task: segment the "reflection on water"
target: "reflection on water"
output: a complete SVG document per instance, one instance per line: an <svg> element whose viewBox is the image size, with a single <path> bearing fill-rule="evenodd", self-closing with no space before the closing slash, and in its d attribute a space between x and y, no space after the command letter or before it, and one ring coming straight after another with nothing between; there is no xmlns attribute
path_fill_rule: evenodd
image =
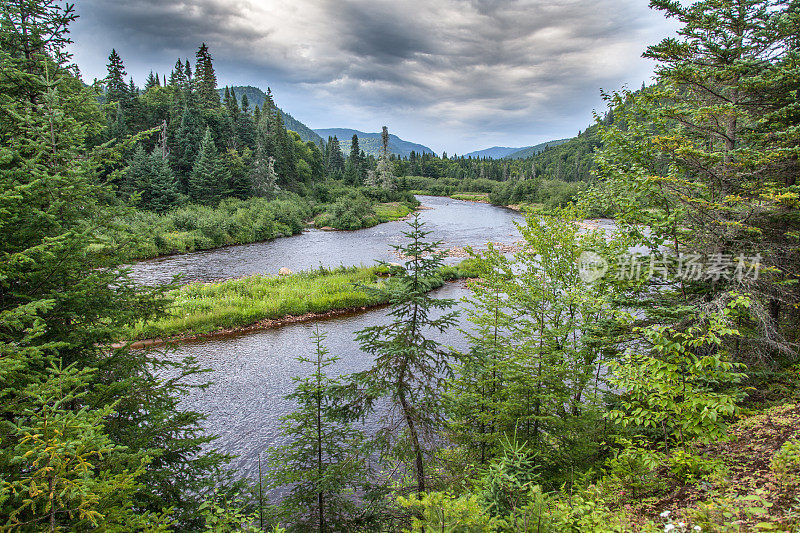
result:
<svg viewBox="0 0 800 533"><path fill-rule="evenodd" d="M240 277L255 274L276 274L282 266L294 271L307 270L321 266L329 267L373 264L375 260L398 261L391 254L393 245L403 243L403 232L409 229L404 221L396 221L357 231L326 231L311 229L297 236L282 238L271 241L165 257L136 263L131 266L133 279L148 284L169 282L174 275L183 273L186 280L210 281ZM512 243L520 238L513 222L522 220L523 216L513 211L484 204L465 202L447 198L421 196L417 197L427 209L420 210L420 219L426 223L425 229L432 232L430 239L444 241L443 247L481 246L490 241L495 242Z"/></svg>

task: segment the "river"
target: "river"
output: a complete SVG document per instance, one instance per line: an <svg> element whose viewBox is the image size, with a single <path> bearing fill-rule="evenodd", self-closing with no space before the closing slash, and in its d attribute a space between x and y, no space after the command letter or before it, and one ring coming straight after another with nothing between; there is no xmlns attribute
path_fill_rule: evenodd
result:
<svg viewBox="0 0 800 533"><path fill-rule="evenodd" d="M292 377L309 374L310 368L297 362L297 356L314 354L311 335L317 326L328 335L325 344L332 354L342 358L329 370L333 374L344 374L369 368L372 359L359 350L354 333L364 327L385 323L388 309L378 310L311 323L287 325L281 328L188 342L172 349L167 357L195 356L200 364L212 371L197 378L198 382L213 381L209 388L194 390L182 401L182 407L206 413L204 428L220 437L213 445L221 451L237 455L231 465L240 475L257 478L257 459L267 448L283 442L280 433L280 417L291 412L293 405L283 397L293 390ZM181 272L189 279L212 280L258 273L276 273L283 265L295 270L326 266L371 264L376 260L398 261L391 254L391 245L403 242L402 232L408 230L405 222L391 222L368 229L349 232L333 232L310 230L300 235L272 241L146 261L133 266L134 275L141 281L151 283L170 279ZM522 215L507 209L445 198L420 196L423 207L420 217L432 233L429 238L444 241L444 247L465 246L483 247L489 241L510 244L521 238L513 222L522 220ZM434 293L435 297L461 299L469 294L460 281L446 285ZM446 343L462 350L466 344L462 334L453 331L446 333ZM467 325L462 315L461 326Z"/></svg>
<svg viewBox="0 0 800 533"><path fill-rule="evenodd" d="M392 253L391 246L403 243L403 232L409 229L405 222L397 221L382 224L367 229L352 231L327 231L310 229L299 235L263 242L171 256L138 262L130 266L133 279L144 284L164 283L171 281L174 275L183 274L185 281L211 281L234 278L255 274L276 274L283 266L295 271L326 267L372 265L376 260L399 261ZM513 221L523 221L523 216L512 210L481 203L466 202L443 197L417 196L422 203L420 218L425 224L425 229L432 232L428 239L442 241L443 248L462 247L467 245L482 246L491 241L511 244L520 238Z"/></svg>

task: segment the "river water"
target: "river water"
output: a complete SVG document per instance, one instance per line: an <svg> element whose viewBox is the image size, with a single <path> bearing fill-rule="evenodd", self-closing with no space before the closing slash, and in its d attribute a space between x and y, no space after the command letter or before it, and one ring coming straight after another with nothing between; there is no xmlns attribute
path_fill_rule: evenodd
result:
<svg viewBox="0 0 800 533"><path fill-rule="evenodd" d="M177 358L193 356L211 372L197 378L197 382L213 382L208 388L191 392L182 402L183 407L205 413L207 417L204 426L209 432L220 436L213 445L220 450L237 456L231 466L243 476L257 477L257 459L267 448L283 442L280 433L280 417L291 412L293 404L284 398L294 387L292 377L310 374L310 366L296 362L299 355L313 355L312 333L317 326L327 334L325 344L332 354L342 358L328 370L335 375L364 370L370 366L372 358L359 350L354 333L362 328L387 322L388 309L377 309L368 312L311 323L289 325L275 329L193 341L173 348L167 356ZM258 273L276 273L283 265L295 271L323 266L371 264L376 260L398 261L391 253L391 245L401 243L408 226L403 222L391 222L368 229L349 232L328 232L311 230L301 235L273 241L146 261L133 266L135 278L148 283L169 280L175 274L183 273L189 279L212 280ZM510 244L521 238L513 222L522 220L522 216L510 210L482 204L425 196L419 197L425 208L420 214L432 239L444 241L444 247L465 246L483 247L489 241ZM435 297L461 299L469 294L460 282L445 285L434 293ZM446 333L446 343L462 350L467 343L461 333L453 331ZM461 326L468 326L462 315Z"/></svg>
<svg viewBox="0 0 800 533"><path fill-rule="evenodd" d="M255 274L276 274L283 266L295 271L326 267L372 265L376 260L399 261L392 253L391 246L403 243L403 232L409 229L405 222L398 221L381 224L367 229L352 231L327 231L311 229L299 235L264 242L233 246L212 250L171 256L138 262L131 266L133 280L147 284L171 282L173 275L183 274L186 281L211 281L234 278ZM520 238L513 221L523 221L522 215L509 209L439 197L418 196L423 208L420 212L420 219L426 224L425 229L432 232L428 239L443 241L442 247L484 246L489 241L511 244Z"/></svg>

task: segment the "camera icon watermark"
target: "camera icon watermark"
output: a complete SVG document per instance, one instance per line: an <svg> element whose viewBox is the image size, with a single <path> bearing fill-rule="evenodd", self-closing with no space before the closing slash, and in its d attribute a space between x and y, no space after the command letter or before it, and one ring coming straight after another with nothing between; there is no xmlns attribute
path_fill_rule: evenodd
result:
<svg viewBox="0 0 800 533"><path fill-rule="evenodd" d="M609 264L607 260L597 253L592 251L583 251L578 258L578 270L579 276L584 282L591 283L600 279L606 275L609 269Z"/></svg>

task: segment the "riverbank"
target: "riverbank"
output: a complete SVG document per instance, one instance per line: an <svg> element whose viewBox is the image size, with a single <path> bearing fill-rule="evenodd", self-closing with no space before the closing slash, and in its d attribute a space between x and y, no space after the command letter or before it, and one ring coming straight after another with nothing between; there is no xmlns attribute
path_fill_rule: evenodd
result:
<svg viewBox="0 0 800 533"><path fill-rule="evenodd" d="M215 207L191 204L160 214L141 210L132 210L119 222L115 233L107 236L126 250L127 260L134 261L215 249L229 246L264 242L301 233L310 226L322 227L332 230L354 230L368 228L383 223L403 219L411 215L418 206L412 197L403 201L377 201L360 194L352 201L345 197L330 203L322 203L290 193L284 193L279 199L251 198L247 200L228 198Z"/></svg>
<svg viewBox="0 0 800 533"><path fill-rule="evenodd" d="M166 316L144 323L139 323L127 332L126 338L138 347L169 342L180 342L200 337L281 326L286 324L326 318L365 310L387 304L388 300L384 295L370 289L377 289L392 281L391 267L342 267L335 269L322 269L278 277L259 275L212 283L190 283L169 293L173 300ZM468 259L456 266L444 266L433 288L440 287L447 281L476 276Z"/></svg>

